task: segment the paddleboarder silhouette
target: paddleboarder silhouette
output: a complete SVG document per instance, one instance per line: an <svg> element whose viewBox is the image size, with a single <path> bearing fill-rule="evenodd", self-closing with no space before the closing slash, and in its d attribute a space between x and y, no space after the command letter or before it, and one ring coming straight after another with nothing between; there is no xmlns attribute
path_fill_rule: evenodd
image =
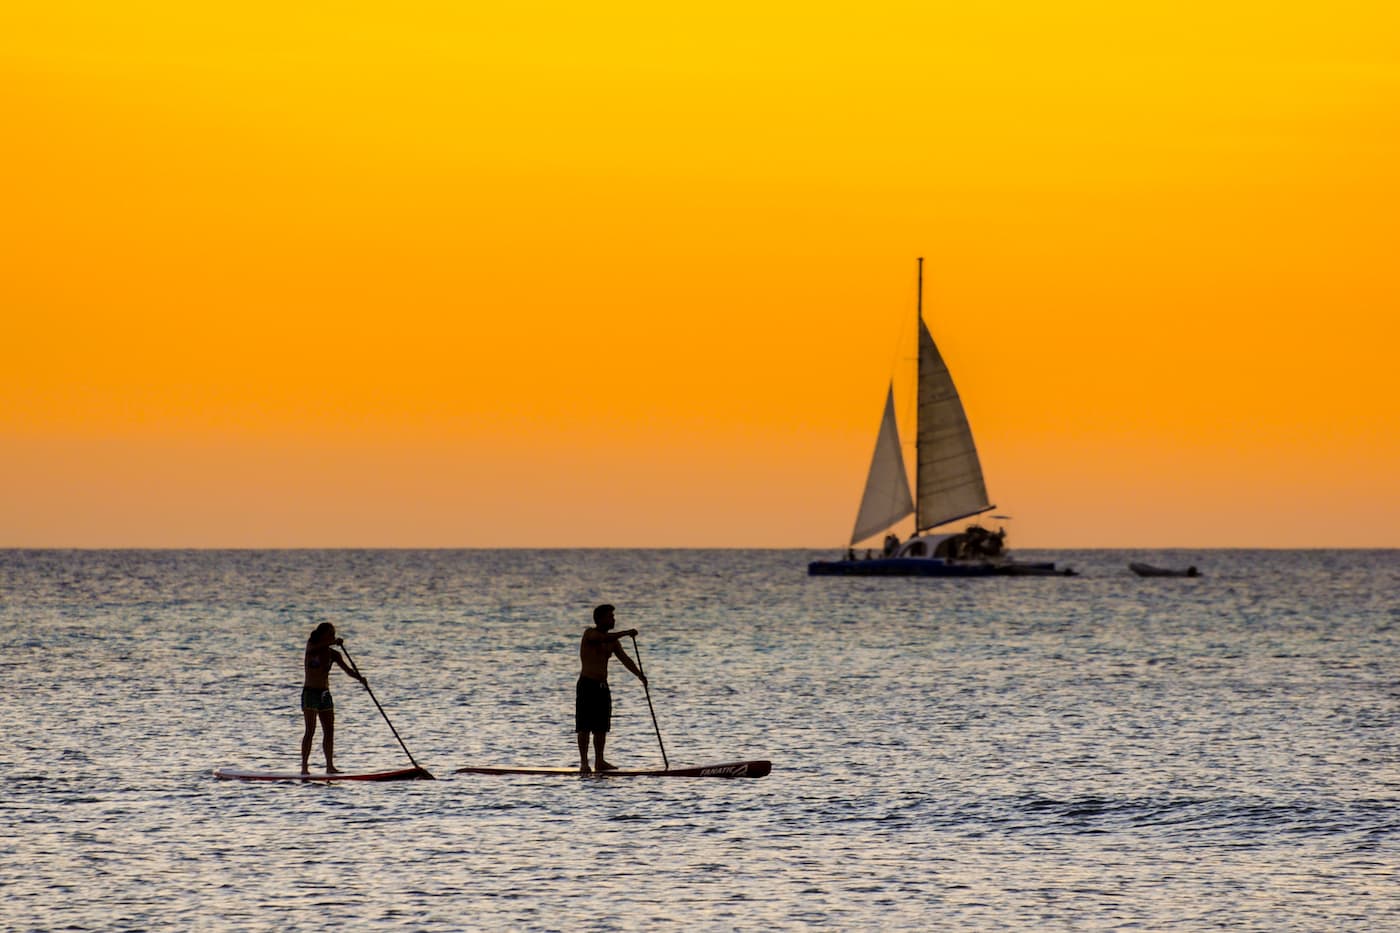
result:
<svg viewBox="0 0 1400 933"><path fill-rule="evenodd" d="M332 663L337 664L349 676L368 686L364 677L347 665L332 645L340 645L344 642L337 637L333 623L323 622L314 629L308 639L304 659L305 676L301 701L305 725L301 748L301 773L309 773L308 761L316 730L318 719L322 728L326 774L340 773L334 766L334 707L329 684Z"/></svg>
<svg viewBox="0 0 1400 933"><path fill-rule="evenodd" d="M581 773L589 773L588 746L591 735L596 771L612 770L616 767L605 760L604 751L611 718L611 696L607 681L608 661L614 656L646 685L647 677L622 648L620 638L637 636L636 629L613 632L615 606L603 603L593 610L594 625L584 631L579 648L581 671L576 690L576 729Z"/></svg>

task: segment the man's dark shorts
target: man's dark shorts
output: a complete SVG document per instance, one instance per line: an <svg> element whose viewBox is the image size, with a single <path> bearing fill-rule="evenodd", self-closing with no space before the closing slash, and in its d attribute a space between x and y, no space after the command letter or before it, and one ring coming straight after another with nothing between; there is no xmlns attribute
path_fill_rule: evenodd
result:
<svg viewBox="0 0 1400 933"><path fill-rule="evenodd" d="M301 701L303 711L325 711L334 709L330 689L309 688L303 687Z"/></svg>
<svg viewBox="0 0 1400 933"><path fill-rule="evenodd" d="M608 684L580 676L576 690L576 733L606 733L610 731L611 708L611 697Z"/></svg>

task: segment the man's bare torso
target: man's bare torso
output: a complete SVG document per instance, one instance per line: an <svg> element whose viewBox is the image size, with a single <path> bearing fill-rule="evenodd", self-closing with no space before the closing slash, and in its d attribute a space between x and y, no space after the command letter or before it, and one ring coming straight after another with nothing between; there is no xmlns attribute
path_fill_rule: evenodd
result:
<svg viewBox="0 0 1400 933"><path fill-rule="evenodd" d="M615 651L618 643L615 639L607 639L597 628L590 628L585 631L580 644L581 675L595 681L606 682L609 659Z"/></svg>

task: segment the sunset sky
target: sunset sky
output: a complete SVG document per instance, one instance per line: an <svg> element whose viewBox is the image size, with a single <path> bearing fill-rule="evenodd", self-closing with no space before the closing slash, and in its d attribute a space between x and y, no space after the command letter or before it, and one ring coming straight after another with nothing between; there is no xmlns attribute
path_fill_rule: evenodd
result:
<svg viewBox="0 0 1400 933"><path fill-rule="evenodd" d="M893 366L913 335L916 256L926 257L925 315L963 394L993 501L1010 516L1013 547L1400 546L1400 7L1391 2L1152 2L559 4L55 2L0 9L0 546L845 546Z"/></svg>

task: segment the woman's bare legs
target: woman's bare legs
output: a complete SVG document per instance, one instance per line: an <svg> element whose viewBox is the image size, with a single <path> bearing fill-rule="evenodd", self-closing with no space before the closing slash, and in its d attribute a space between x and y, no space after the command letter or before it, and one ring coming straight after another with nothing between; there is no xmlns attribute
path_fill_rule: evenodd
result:
<svg viewBox="0 0 1400 933"><path fill-rule="evenodd" d="M334 749L334 709L320 710L319 713L323 736L323 747L326 765L326 773L330 774L339 773L338 769L334 767L333 761Z"/></svg>
<svg viewBox="0 0 1400 933"><path fill-rule="evenodd" d="M316 710L303 710L305 727L301 748L301 772L304 774L309 772L308 761L316 729L317 715Z"/></svg>

